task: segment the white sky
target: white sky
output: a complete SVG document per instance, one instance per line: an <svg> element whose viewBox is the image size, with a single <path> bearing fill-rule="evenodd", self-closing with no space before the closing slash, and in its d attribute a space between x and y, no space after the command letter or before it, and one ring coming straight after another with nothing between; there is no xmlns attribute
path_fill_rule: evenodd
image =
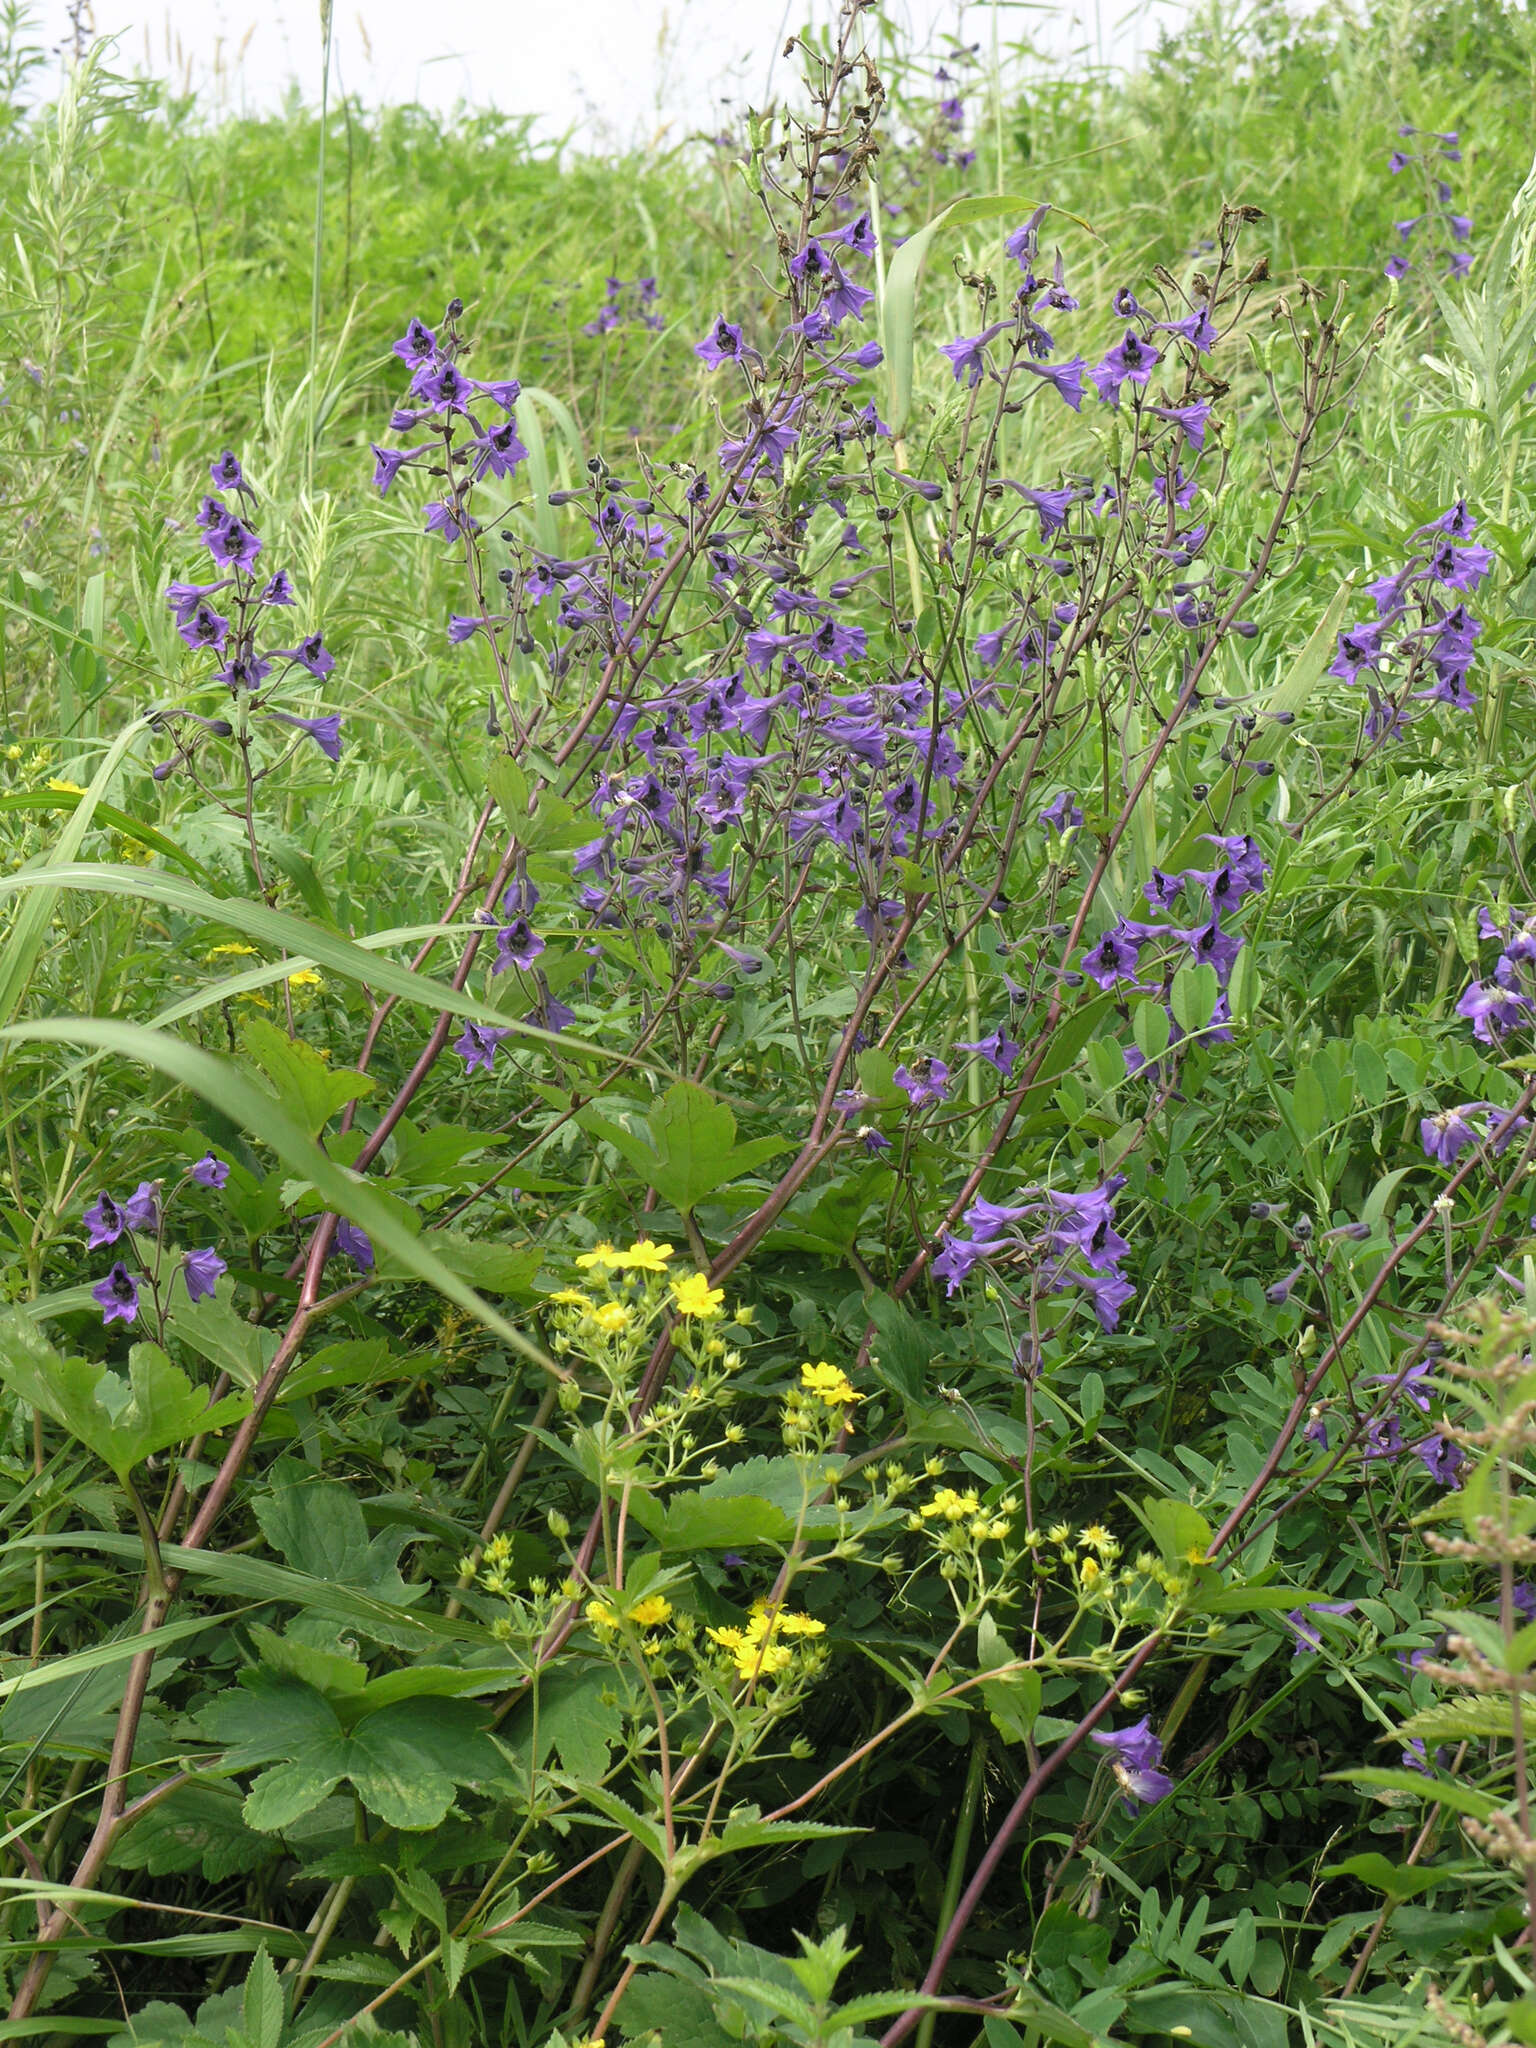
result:
<svg viewBox="0 0 1536 2048"><path fill-rule="evenodd" d="M586 141L630 143L706 127L722 100L762 102L769 68L784 40L783 22L793 29L810 12L824 20L831 0L742 0L458 0L439 6L418 0L335 0L332 79L369 102L415 100L447 110L462 102L512 113L538 113L546 138L576 124ZM170 77L203 93L210 109L255 110L272 107L294 80L308 99L317 98L320 73L319 0L85 0L96 32L118 36L121 67ZM1027 34L1058 54L1080 49L1124 63L1155 38L1154 21L1177 22L1190 0L1000 0L996 20L1003 45ZM926 41L962 22L965 40L991 46L994 0L908 0L887 0L887 13ZM67 33L67 0L43 0L42 24L52 46Z"/></svg>

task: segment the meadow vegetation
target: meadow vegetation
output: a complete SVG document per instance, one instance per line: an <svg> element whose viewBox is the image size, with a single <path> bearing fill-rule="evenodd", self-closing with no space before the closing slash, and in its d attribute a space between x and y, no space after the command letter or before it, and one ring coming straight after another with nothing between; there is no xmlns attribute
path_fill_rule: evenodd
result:
<svg viewBox="0 0 1536 2048"><path fill-rule="evenodd" d="M0 492L0 1572L0 2038L130 2048L728 2048L728 2043L1395 2048L1536 2044L1536 1835L1525 1711L1536 1671L1536 884L1536 173L1536 16L1494 0L1201 12L1130 75L1035 58L999 9L974 43L914 52L860 0L797 43L803 88L740 124L620 158L534 145L522 122L354 104L223 121L86 49L48 95L19 9L0 20Z"/></svg>

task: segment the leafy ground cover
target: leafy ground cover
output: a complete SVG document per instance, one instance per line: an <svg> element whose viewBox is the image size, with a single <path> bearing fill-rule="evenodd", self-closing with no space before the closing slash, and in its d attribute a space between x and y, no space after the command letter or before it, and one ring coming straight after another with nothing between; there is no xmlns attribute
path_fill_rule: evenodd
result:
<svg viewBox="0 0 1536 2048"><path fill-rule="evenodd" d="M1202 2048L1531 2041L1535 1848L1523 1714L1536 1653L1531 1451L1536 964L1530 677L1536 188L1527 177L1536 40L1523 12L1398 4L1298 25L1277 8L1200 19L1127 80L984 48L911 53L862 5L799 47L803 97L661 157L610 162L534 150L516 124L344 107L220 125L86 53L56 105L32 106L24 22L5 41L3 485L13 543L0 588L0 961L3 1931L6 2038L173 2048L788 2043L1198 2042Z"/></svg>

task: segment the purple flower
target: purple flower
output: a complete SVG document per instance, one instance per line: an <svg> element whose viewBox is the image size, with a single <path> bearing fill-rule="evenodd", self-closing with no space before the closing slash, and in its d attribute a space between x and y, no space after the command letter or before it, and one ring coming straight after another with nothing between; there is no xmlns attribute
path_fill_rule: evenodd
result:
<svg viewBox="0 0 1536 2048"><path fill-rule="evenodd" d="M1315 1613L1347 1616L1355 1611L1356 1602L1307 1602L1304 1607L1289 1611L1285 1617L1286 1622L1295 1632L1298 1639L1293 1653L1296 1657L1317 1652L1322 1648L1323 1638L1319 1629L1305 1618L1307 1614Z"/></svg>
<svg viewBox="0 0 1536 2048"><path fill-rule="evenodd" d="M1488 573L1495 561L1492 551L1477 544L1459 545L1448 539L1431 554L1426 567L1427 573L1437 582L1446 587L1472 592Z"/></svg>
<svg viewBox="0 0 1536 2048"><path fill-rule="evenodd" d="M102 1309L104 1326L116 1320L132 1323L137 1316L139 1308L139 1283L123 1263L119 1261L112 1266L107 1276L92 1288L92 1297Z"/></svg>
<svg viewBox="0 0 1536 2048"><path fill-rule="evenodd" d="M1389 1417L1376 1419L1369 1424L1362 1444L1361 1455L1364 1460L1395 1459L1403 1449L1401 1421L1395 1413Z"/></svg>
<svg viewBox="0 0 1536 2048"><path fill-rule="evenodd" d="M1102 1329L1108 1334L1118 1328L1120 1311L1135 1294L1135 1287L1115 1271L1083 1274L1073 1271L1065 1275L1063 1284L1075 1285L1087 1294Z"/></svg>
<svg viewBox="0 0 1536 2048"><path fill-rule="evenodd" d="M1083 494L1073 489L1041 490L1016 487L1023 498L1034 507L1038 514L1041 540L1047 539L1064 526L1071 507Z"/></svg>
<svg viewBox="0 0 1536 2048"><path fill-rule="evenodd" d="M438 534L446 541L471 538L479 529L478 523L463 507L440 502L427 504L425 532Z"/></svg>
<svg viewBox="0 0 1536 2048"><path fill-rule="evenodd" d="M393 344L392 351L407 367L417 368L434 360L437 354L435 333L418 318L412 318L408 323L405 334Z"/></svg>
<svg viewBox="0 0 1536 2048"><path fill-rule="evenodd" d="M986 367L983 352L986 345L1007 328L1010 322L1002 321L993 324L974 337L962 337L949 343L940 345L940 351L950 362L955 380L973 389L980 383Z"/></svg>
<svg viewBox="0 0 1536 2048"><path fill-rule="evenodd" d="M352 1261L360 1271L369 1272L374 1269L375 1257L371 1242L364 1232L345 1218L338 1219L334 1242L335 1250Z"/></svg>
<svg viewBox="0 0 1536 2048"><path fill-rule="evenodd" d="M117 1242L127 1225L123 1212L109 1194L102 1192L93 1206L84 1212L82 1219L88 1230L88 1249L94 1249Z"/></svg>
<svg viewBox="0 0 1536 2048"><path fill-rule="evenodd" d="M1006 253L1017 262L1027 275L1038 254L1038 233L1040 225L1049 209L1048 204L1037 207L1025 224L1014 230L1005 238L1003 246Z"/></svg>
<svg viewBox="0 0 1536 2048"><path fill-rule="evenodd" d="M1414 1445L1415 1452L1438 1485L1456 1490L1461 1487L1460 1472L1466 1461L1464 1447L1435 1430Z"/></svg>
<svg viewBox="0 0 1536 2048"><path fill-rule="evenodd" d="M228 1180L230 1169L228 1164L220 1160L210 1152L191 1167L190 1176L196 1183L210 1190L221 1190Z"/></svg>
<svg viewBox="0 0 1536 2048"><path fill-rule="evenodd" d="M1122 1794L1127 1812L1134 1815L1139 1805L1156 1803L1173 1791L1173 1780L1161 1767L1163 1754L1161 1741L1150 1730L1149 1717L1144 1716L1138 1723L1122 1731L1094 1731L1091 1739L1110 1753L1111 1766Z"/></svg>
<svg viewBox="0 0 1536 2048"><path fill-rule="evenodd" d="M1034 374L1053 387L1065 404L1075 411L1080 411L1084 392L1083 378L1088 365L1080 354L1066 362L1054 365L1041 363L1023 358L1018 366Z"/></svg>
<svg viewBox="0 0 1536 2048"><path fill-rule="evenodd" d="M411 379L411 392L425 401L428 411L437 415L450 415L466 411L474 396L474 387L452 362L443 361L423 364Z"/></svg>
<svg viewBox="0 0 1536 2048"><path fill-rule="evenodd" d="M1433 532L1438 532L1459 540L1468 540L1476 530L1477 518L1470 511L1464 499L1458 499L1450 509L1434 520L1416 530L1416 536Z"/></svg>
<svg viewBox="0 0 1536 2048"><path fill-rule="evenodd" d="M183 614L178 621L177 631L187 646L194 649L210 648L222 652L230 630L229 622L205 602L201 602L191 612Z"/></svg>
<svg viewBox="0 0 1536 2048"><path fill-rule="evenodd" d="M1409 273L1412 267L1408 259L1399 252L1389 257L1383 267L1383 275L1394 281L1399 281Z"/></svg>
<svg viewBox="0 0 1536 2048"><path fill-rule="evenodd" d="M941 1250L932 1262L931 1269L935 1277L945 1280L947 1296L952 1296L976 1264L1004 1249L1002 1240L975 1242L946 1233Z"/></svg>
<svg viewBox="0 0 1536 2048"><path fill-rule="evenodd" d="M215 1294L217 1281L227 1269L226 1263L214 1248L188 1250L183 1254L182 1269L189 1299L194 1302Z"/></svg>
<svg viewBox="0 0 1536 2048"><path fill-rule="evenodd" d="M335 669L335 659L325 647L322 635L317 632L307 637L296 648L273 650L273 659L284 658L298 663L317 679L322 679Z"/></svg>
<svg viewBox="0 0 1536 2048"><path fill-rule="evenodd" d="M1161 359L1161 353L1131 329L1127 329L1121 342L1088 372L1103 401L1113 407L1118 407L1121 389L1126 382L1142 387L1149 381L1152 370Z"/></svg>
<svg viewBox="0 0 1536 2048"><path fill-rule="evenodd" d="M204 537L206 546L216 562L226 567L250 571L263 545L258 535L236 516L231 515L207 530Z"/></svg>
<svg viewBox="0 0 1536 2048"><path fill-rule="evenodd" d="M946 1063L938 1059L919 1057L913 1069L904 1064L897 1068L893 1077L894 1084L906 1093L913 1108L920 1108L929 1103L942 1102L948 1098L950 1070Z"/></svg>
<svg viewBox="0 0 1536 2048"><path fill-rule="evenodd" d="M1339 632L1337 654L1327 673L1346 681L1356 681L1363 670L1376 672L1383 658L1381 644L1382 626L1366 624Z"/></svg>
<svg viewBox="0 0 1536 2048"><path fill-rule="evenodd" d="M430 444L423 444L415 448L399 450L386 448L372 443L372 450L375 460L373 483L381 494L387 494L401 470L429 448Z"/></svg>
<svg viewBox="0 0 1536 2048"><path fill-rule="evenodd" d="M820 310L829 317L833 325L839 325L847 318L863 319L867 308L874 298L873 291L850 280L834 259L831 268L831 282L824 294Z"/></svg>
<svg viewBox="0 0 1536 2048"><path fill-rule="evenodd" d="M226 450L210 464L210 475L216 489L238 491L247 488L240 461L232 451Z"/></svg>
<svg viewBox="0 0 1536 2048"><path fill-rule="evenodd" d="M258 602L267 607L292 607L297 601L289 572L284 569L275 572L259 595Z"/></svg>
<svg viewBox="0 0 1536 2048"><path fill-rule="evenodd" d="M694 353L711 369L717 369L727 362L738 361L747 353L741 327L728 322L723 317L715 323L708 336L695 345Z"/></svg>
<svg viewBox="0 0 1536 2048"><path fill-rule="evenodd" d="M976 1042L960 1042L957 1049L974 1053L988 1062L1006 1079L1010 1074L1021 1050L1020 1044L1008 1038L1002 1029L998 1028L991 1034Z"/></svg>
<svg viewBox="0 0 1536 2048"><path fill-rule="evenodd" d="M1082 959L1082 968L1101 989L1109 989L1117 980L1133 978L1138 964L1140 947L1147 937L1147 929L1122 918L1117 926L1110 929L1087 950Z"/></svg>
<svg viewBox="0 0 1536 2048"><path fill-rule="evenodd" d="M1039 823L1052 832L1058 834L1080 827L1084 821L1084 815L1073 793L1063 789L1039 813Z"/></svg>
<svg viewBox="0 0 1536 2048"><path fill-rule="evenodd" d="M534 961L545 949L545 940L532 929L526 918L519 917L496 933L497 955L491 971L496 975L513 966L526 970L532 967Z"/></svg>
<svg viewBox="0 0 1536 2048"><path fill-rule="evenodd" d="M160 1222L159 1197L159 1182L142 1181L123 1205L122 1215L125 1226L133 1232L156 1232Z"/></svg>
<svg viewBox="0 0 1536 2048"><path fill-rule="evenodd" d="M1462 1151L1478 1141L1479 1134L1467 1119L1470 1112L1489 1108L1486 1103L1474 1102L1428 1116L1420 1120L1421 1141L1426 1157L1452 1168Z"/></svg>
<svg viewBox="0 0 1536 2048"><path fill-rule="evenodd" d="M1530 1008L1531 999L1526 995L1474 980L1463 993L1455 1006L1456 1013L1472 1023L1474 1036L1480 1042L1491 1045L1497 1043L1499 1037L1523 1021L1521 1012Z"/></svg>
<svg viewBox="0 0 1536 2048"><path fill-rule="evenodd" d="M1207 423L1213 411L1211 404L1205 401L1197 401L1184 406L1150 408L1156 416L1174 423L1180 428L1188 448L1197 452L1203 449Z"/></svg>
<svg viewBox="0 0 1536 2048"><path fill-rule="evenodd" d="M466 1076L478 1068L488 1073L493 1071L496 1050L500 1043L511 1034L510 1028L489 1027L468 1021L461 1036L451 1048L464 1059Z"/></svg>
<svg viewBox="0 0 1536 2048"><path fill-rule="evenodd" d="M517 435L515 419L509 418L474 438L468 445L477 452L472 474L477 481L488 475L500 480L515 476L519 464L528 459L528 450Z"/></svg>
<svg viewBox="0 0 1536 2048"><path fill-rule="evenodd" d="M1152 323L1153 329L1169 332L1191 343L1200 352L1209 353L1219 337L1207 308L1202 305L1180 320Z"/></svg>
<svg viewBox="0 0 1536 2048"><path fill-rule="evenodd" d="M310 718L275 710L267 715L276 720L308 734L320 748L327 758L335 762L339 761L341 753L340 726L340 714L331 714Z"/></svg>

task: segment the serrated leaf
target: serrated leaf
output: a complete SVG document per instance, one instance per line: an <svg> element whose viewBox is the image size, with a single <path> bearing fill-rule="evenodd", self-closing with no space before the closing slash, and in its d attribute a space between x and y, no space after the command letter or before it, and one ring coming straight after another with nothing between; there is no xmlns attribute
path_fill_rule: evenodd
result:
<svg viewBox="0 0 1536 2048"><path fill-rule="evenodd" d="M371 1093L377 1084L373 1077L349 1068L332 1069L318 1051L300 1039L290 1039L288 1034L261 1017L249 1017L241 1028L241 1041L246 1054L270 1084L289 1113L309 1138L317 1137L330 1117L350 1102Z"/></svg>

